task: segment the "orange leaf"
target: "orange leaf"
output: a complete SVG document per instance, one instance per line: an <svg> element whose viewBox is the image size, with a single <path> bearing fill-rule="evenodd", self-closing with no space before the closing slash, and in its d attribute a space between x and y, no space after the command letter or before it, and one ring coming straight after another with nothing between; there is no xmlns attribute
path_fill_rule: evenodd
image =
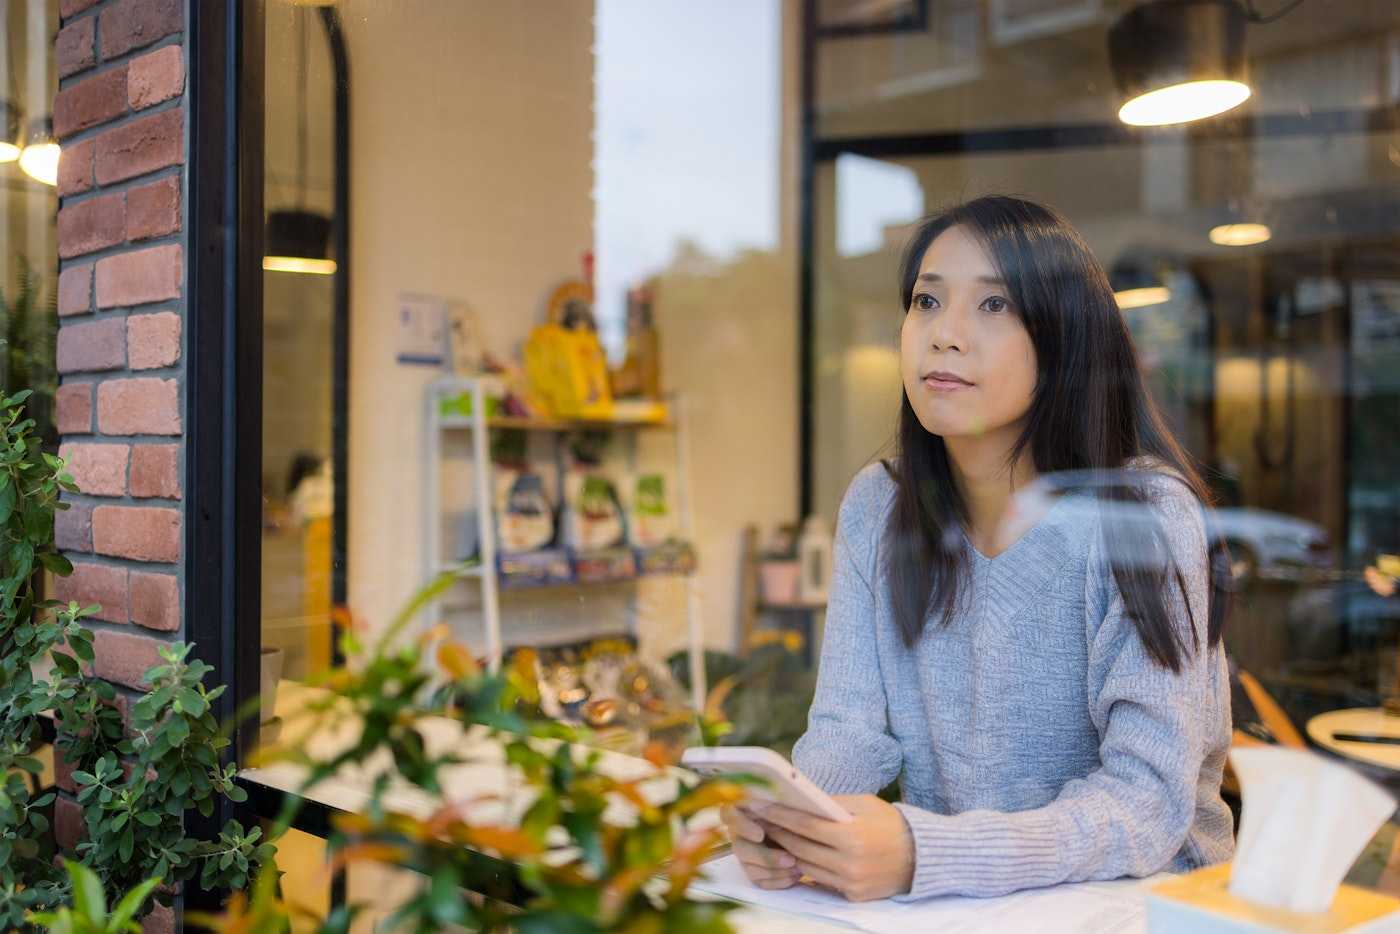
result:
<svg viewBox="0 0 1400 934"><path fill-rule="evenodd" d="M480 848L492 850L509 859L536 855L541 852L542 847L522 831L514 828L495 826L483 826L479 827L462 827L457 834L458 838L470 845Z"/></svg>
<svg viewBox="0 0 1400 934"><path fill-rule="evenodd" d="M344 812L332 816L332 822L336 829L348 834L357 834L362 835L372 832L377 825L367 815L351 812Z"/></svg>
<svg viewBox="0 0 1400 934"><path fill-rule="evenodd" d="M748 793L742 786L724 781L716 781L702 784L678 800L673 811L682 817L687 816L710 807L732 804L744 799Z"/></svg>
<svg viewBox="0 0 1400 934"><path fill-rule="evenodd" d="M402 847L376 842L363 842L349 845L337 851L327 863L326 871L331 877L348 865L355 862L373 862L392 864L403 862L408 854Z"/></svg>
<svg viewBox="0 0 1400 934"><path fill-rule="evenodd" d="M448 641L439 646L437 654L437 660L440 666L455 680L462 680L475 677L479 674L480 668L469 650L459 643Z"/></svg>
<svg viewBox="0 0 1400 934"><path fill-rule="evenodd" d="M653 765L659 768L664 768L675 764L679 758L675 753L675 748L658 740L651 740L645 746L642 754L645 759Z"/></svg>
<svg viewBox="0 0 1400 934"><path fill-rule="evenodd" d="M622 871L614 876L604 888L600 897L600 910L606 922L611 922L621 913L628 901L652 875L652 868L644 865Z"/></svg>

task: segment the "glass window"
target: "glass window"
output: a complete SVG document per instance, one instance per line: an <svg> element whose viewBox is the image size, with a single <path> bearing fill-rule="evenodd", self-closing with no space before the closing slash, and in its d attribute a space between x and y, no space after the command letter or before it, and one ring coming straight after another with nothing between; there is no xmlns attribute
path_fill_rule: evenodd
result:
<svg viewBox="0 0 1400 934"><path fill-rule="evenodd" d="M859 470L893 453L901 397L899 256L919 221L941 207L991 192L1043 201L1067 216L1106 271L1153 397L1217 499L1208 545L1229 567L1234 606L1224 641L1233 667L1252 675L1299 729L1327 747L1327 713L1400 706L1400 381L1400 134L1400 25L1389 0L1240 6L1219 68L1248 99L1202 119L1144 128L1129 105L1148 78L1114 47L1136 48L1120 0L936 0L882 3L773 0L696 4L626 0L525 4L344 0L332 5L271 4L266 16L263 644L287 697L334 663L331 618L340 603L376 632L437 574L455 578L409 631L441 624L490 665L536 648L545 709L614 749L637 754L649 739L692 742L690 712L709 698L734 722L726 742L790 751L807 726L823 632L838 506ZM1164 38L1152 67L1199 66L1200 48ZM1238 703L1234 726L1253 724L1255 707Z"/></svg>
<svg viewBox="0 0 1400 934"><path fill-rule="evenodd" d="M54 450L58 444L52 411L57 382L54 357L57 322L57 253L55 219L58 146L53 139L51 107L57 84L52 41L58 22L58 0L39 4L8 0L0 8L0 81L0 211L0 338L5 352L0 355L0 379L7 394L27 388L34 390L26 410L38 423L36 432Z"/></svg>

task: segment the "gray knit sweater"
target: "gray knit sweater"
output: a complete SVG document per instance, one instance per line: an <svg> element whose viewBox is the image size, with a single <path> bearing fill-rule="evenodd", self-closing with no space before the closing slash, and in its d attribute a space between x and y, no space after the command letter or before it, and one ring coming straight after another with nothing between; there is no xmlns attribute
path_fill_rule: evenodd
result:
<svg viewBox="0 0 1400 934"><path fill-rule="evenodd" d="M896 486L878 462L860 471L840 504L830 596L816 692L806 732L793 749L794 764L824 790L834 794L875 793L898 776L903 794L900 805L917 849L910 899L953 893L986 896L1066 882L1181 871L1230 859L1233 849L1231 815L1219 794L1231 734L1228 675L1221 649L1191 652L1177 675L1153 662L1146 653L1101 553L1098 512L1086 496L1062 496L1040 521L1004 552L988 560L960 536L971 562L962 608L946 628L930 619L918 644L906 650L894 621L887 592L883 540ZM1201 508L1184 484L1159 472L1143 474L1187 587L1202 647L1205 643L1207 576ZM1168 594L1169 610L1187 626L1179 589Z"/></svg>

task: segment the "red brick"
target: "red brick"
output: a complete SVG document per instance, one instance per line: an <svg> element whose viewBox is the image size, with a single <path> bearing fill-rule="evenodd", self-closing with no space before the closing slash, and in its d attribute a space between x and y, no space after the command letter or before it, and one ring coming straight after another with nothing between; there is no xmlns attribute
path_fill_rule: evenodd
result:
<svg viewBox="0 0 1400 934"><path fill-rule="evenodd" d="M184 154L183 111L179 108L173 108L105 131L96 137L96 160L95 177L99 185L105 185L151 172L164 167L182 163Z"/></svg>
<svg viewBox="0 0 1400 934"><path fill-rule="evenodd" d="M180 358L181 319L178 314L171 312L162 312L157 314L136 315L127 319L127 341L130 369L141 370L170 366Z"/></svg>
<svg viewBox="0 0 1400 934"><path fill-rule="evenodd" d="M96 4L99 0L60 0L60 14L62 18L66 19L75 15L91 7Z"/></svg>
<svg viewBox="0 0 1400 934"><path fill-rule="evenodd" d="M131 455L130 482L131 495L135 497L156 497L174 499L180 498L181 492L178 466L179 456L179 446L174 444L138 444L133 447Z"/></svg>
<svg viewBox="0 0 1400 934"><path fill-rule="evenodd" d="M93 263L83 263L75 265L68 265L61 271L59 277L57 301L59 316L80 314L90 311L92 306L92 293Z"/></svg>
<svg viewBox="0 0 1400 934"><path fill-rule="evenodd" d="M180 296L183 270L182 247L178 244L169 244L107 256L97 261L95 279L96 302L99 308L108 308L168 300Z"/></svg>
<svg viewBox="0 0 1400 934"><path fill-rule="evenodd" d="M123 65L84 79L59 91L53 101L53 124L55 136L61 140L75 133L111 120L127 111L127 68Z"/></svg>
<svg viewBox="0 0 1400 934"><path fill-rule="evenodd" d="M141 187L131 189L127 194L126 223L126 238L135 241L162 236L180 229L180 180L178 176L171 176Z"/></svg>
<svg viewBox="0 0 1400 934"><path fill-rule="evenodd" d="M164 562L177 562L180 556L181 516L178 509L159 507L135 507L99 505L93 509L93 537L94 551L100 554L143 561Z"/></svg>
<svg viewBox="0 0 1400 934"><path fill-rule="evenodd" d="M125 366L126 352L126 321L120 318L111 318L106 320L77 323L66 323L60 327L57 338L56 357L58 372L63 373L117 369Z"/></svg>
<svg viewBox="0 0 1400 934"><path fill-rule="evenodd" d="M179 586L175 576L167 574L153 574L133 572L130 581L131 617L133 622L146 628L159 631L175 632L180 626Z"/></svg>
<svg viewBox="0 0 1400 934"><path fill-rule="evenodd" d="M92 429L92 389L89 383L72 383L59 386L56 393L56 423L59 434L71 434L90 433Z"/></svg>
<svg viewBox="0 0 1400 934"><path fill-rule="evenodd" d="M60 794L54 804L54 838L59 848L72 852L85 834L81 806L72 798Z"/></svg>
<svg viewBox="0 0 1400 934"><path fill-rule="evenodd" d="M109 59L150 44L164 37L182 31L184 24L182 0L119 0L102 10L100 28L102 58Z"/></svg>
<svg viewBox="0 0 1400 934"><path fill-rule="evenodd" d="M55 784L61 789L73 794L77 793L78 787L71 777L76 766L68 762L66 758L58 747L54 746L52 751L55 775Z"/></svg>
<svg viewBox="0 0 1400 934"><path fill-rule="evenodd" d="M54 52L59 77L64 78L95 64L95 17L87 17L67 24L59 30L55 43Z"/></svg>
<svg viewBox="0 0 1400 934"><path fill-rule="evenodd" d="M54 577L55 598L66 604L72 600L85 607L94 604L101 606L94 618L119 623L127 623L129 619L128 608L128 572L126 568L75 561L73 573L67 577Z"/></svg>
<svg viewBox="0 0 1400 934"><path fill-rule="evenodd" d="M59 454L68 464L68 470L83 494L99 496L122 496L126 491L127 468L130 455L130 446L125 444L65 443L60 446Z"/></svg>
<svg viewBox="0 0 1400 934"><path fill-rule="evenodd" d="M95 197L62 207L57 213L57 231L60 257L66 259L121 243L126 236L126 207L124 195L119 192Z"/></svg>
<svg viewBox="0 0 1400 934"><path fill-rule="evenodd" d="M91 524L92 505L80 503L69 503L69 509L55 511L55 545L60 551L81 552L92 552Z"/></svg>
<svg viewBox="0 0 1400 934"><path fill-rule="evenodd" d="M143 679L144 673L151 668L165 662L158 655L158 647L168 644L160 640L137 632L103 629L96 632L94 638L95 659L93 665L93 671L97 676L131 688L142 689L148 686Z"/></svg>
<svg viewBox="0 0 1400 934"><path fill-rule="evenodd" d="M140 921L143 934L174 934L175 928L174 913L172 907L153 902L149 913Z"/></svg>
<svg viewBox="0 0 1400 934"><path fill-rule="evenodd" d="M182 47L178 45L169 45L128 62L128 100L132 109L141 109L175 97L183 91L185 74Z"/></svg>
<svg viewBox="0 0 1400 934"><path fill-rule="evenodd" d="M97 418L101 433L113 435L153 434L158 435L177 435L181 433L181 420L179 410L178 384L175 379L145 378L109 379L99 384L97 391Z"/></svg>
<svg viewBox="0 0 1400 934"><path fill-rule="evenodd" d="M94 142L90 139L61 146L57 184L57 193L61 198L89 190L93 183Z"/></svg>

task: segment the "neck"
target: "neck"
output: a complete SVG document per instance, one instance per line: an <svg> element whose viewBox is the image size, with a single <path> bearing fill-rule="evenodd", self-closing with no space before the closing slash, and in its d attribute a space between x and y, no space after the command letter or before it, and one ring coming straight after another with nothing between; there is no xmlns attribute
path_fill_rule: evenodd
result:
<svg viewBox="0 0 1400 934"><path fill-rule="evenodd" d="M944 437L956 485L968 512L969 527L968 534L975 547L984 554L993 554L1002 550L1002 540L1009 532L1014 541L1014 530L1009 528L1008 513L1013 495L1031 483L1037 475L1029 455L1024 455L1013 465L1008 464L1008 457L1020 426L1010 426L1004 431L978 436ZM1033 521L1035 517L1016 517Z"/></svg>

